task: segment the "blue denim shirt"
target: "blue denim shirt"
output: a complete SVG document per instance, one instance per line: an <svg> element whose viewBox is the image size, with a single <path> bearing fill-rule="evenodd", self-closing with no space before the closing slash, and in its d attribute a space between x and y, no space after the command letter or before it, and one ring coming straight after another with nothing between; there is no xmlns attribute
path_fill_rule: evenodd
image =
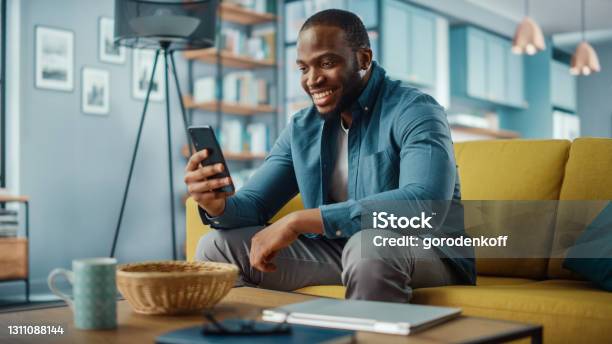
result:
<svg viewBox="0 0 612 344"><path fill-rule="evenodd" d="M323 120L314 106L299 111L282 132L262 165L241 189L227 200L224 214L210 219L200 208L203 222L219 229L226 229L256 225L264 225L276 212L299 192L305 208L320 208L324 225L324 235L329 238L348 238L361 229L361 218L364 202L383 200L445 200L460 199L460 189L449 127L444 110L431 96L387 78L385 70L374 61L370 79L362 93L351 109L352 121L348 139L348 201L333 203L329 198L330 182L335 160L335 142L340 123L339 119ZM473 259L450 259L455 262L466 282L473 283L475 276Z"/></svg>

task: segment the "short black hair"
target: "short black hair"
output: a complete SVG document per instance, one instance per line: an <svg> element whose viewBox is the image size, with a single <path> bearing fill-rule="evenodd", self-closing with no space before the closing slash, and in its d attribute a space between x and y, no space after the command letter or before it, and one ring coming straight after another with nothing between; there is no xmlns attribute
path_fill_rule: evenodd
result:
<svg viewBox="0 0 612 344"><path fill-rule="evenodd" d="M337 9L328 9L316 13L307 19L301 28L300 33L309 28L318 25L330 26L340 28L344 32L350 47L354 50L362 48L370 48L370 40L366 29L360 18L355 14L348 11Z"/></svg>

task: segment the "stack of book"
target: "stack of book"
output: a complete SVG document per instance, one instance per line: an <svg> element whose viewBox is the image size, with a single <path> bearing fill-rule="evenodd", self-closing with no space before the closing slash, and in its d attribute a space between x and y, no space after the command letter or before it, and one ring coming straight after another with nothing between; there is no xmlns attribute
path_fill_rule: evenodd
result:
<svg viewBox="0 0 612 344"><path fill-rule="evenodd" d="M223 101L229 103L233 103L251 106L275 104L275 86L270 82L262 78L256 78L252 72L247 71L243 72L236 72L225 74L223 82ZM203 103L215 101L219 91L214 77L206 77L196 80L194 86L194 101L197 103Z"/></svg>
<svg viewBox="0 0 612 344"><path fill-rule="evenodd" d="M266 154L270 145L269 138L269 127L264 123L250 123L245 127L240 119L227 119L222 122L220 138L221 145L224 152L233 153L250 153L256 155Z"/></svg>
<svg viewBox="0 0 612 344"><path fill-rule="evenodd" d="M18 232L19 223L18 222L18 215L17 211L13 210L4 209L0 209L0 237L16 237Z"/></svg>
<svg viewBox="0 0 612 344"><path fill-rule="evenodd" d="M276 35L274 28L262 28L264 29L254 30L253 31L249 40L247 54L253 58L259 60L264 60L275 61L276 59L275 49Z"/></svg>
<svg viewBox="0 0 612 344"><path fill-rule="evenodd" d="M246 71L244 72L239 72L229 73L224 76L223 87L223 99L225 102L236 103L253 106L268 104L272 104L273 85L264 79L256 78L252 72Z"/></svg>
<svg viewBox="0 0 612 344"><path fill-rule="evenodd" d="M230 52L235 55L243 56L247 56L257 60L266 60L275 61L275 32L271 29L253 31L251 37L247 36L246 32L235 28L223 27L221 35L221 39L219 42L221 49Z"/></svg>
<svg viewBox="0 0 612 344"><path fill-rule="evenodd" d="M222 121L220 139L223 152L234 153L241 153L243 150L243 129L242 122L237 119L228 119Z"/></svg>

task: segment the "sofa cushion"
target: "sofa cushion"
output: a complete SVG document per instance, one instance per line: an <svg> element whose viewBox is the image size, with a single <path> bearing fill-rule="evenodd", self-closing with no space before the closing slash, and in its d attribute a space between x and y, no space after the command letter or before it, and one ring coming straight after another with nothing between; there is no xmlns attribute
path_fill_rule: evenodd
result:
<svg viewBox="0 0 612 344"><path fill-rule="evenodd" d="M558 199L569 149L571 142L564 140L497 140L493 141L479 141L455 143L455 156L459 169L462 199L467 200L553 200Z"/></svg>
<svg viewBox="0 0 612 344"><path fill-rule="evenodd" d="M346 290L345 286L335 285L329 286L309 286L296 290L295 292L303 294L340 299L344 299ZM492 277L483 276L477 276L477 285L481 286L510 285L520 285L535 282L534 280L518 278Z"/></svg>
<svg viewBox="0 0 612 344"><path fill-rule="evenodd" d="M587 227L596 217L612 198L612 139L606 138L581 138L575 140L571 147L565 171L565 175L561 189L557 218L552 245L552 257L548 265L548 278L581 279L579 275L562 267L563 260L566 254L567 249L573 245Z"/></svg>
<svg viewBox="0 0 612 344"><path fill-rule="evenodd" d="M473 200L556 200L559 196L565 166L571 142L564 140L496 140L467 142L455 144L455 154L460 176L462 199L467 201ZM542 279L546 277L548 258L518 259L502 258L477 258L477 273L484 275ZM490 213L500 213L498 222L487 219L487 223L492 223L491 228L484 228L477 224L483 221L480 217L471 215L467 207L465 220L468 233L474 236L490 234L502 231L511 237L513 233L509 233L504 218L503 209L491 209ZM514 226L519 229L529 230L529 239L526 243L537 246L546 245L545 252L549 251L549 247L553 235L554 217L547 223L537 224L538 232L529 229L535 226ZM502 203L488 203L482 205L492 208L504 208ZM541 247L532 247L534 252L542 251ZM518 237L523 237L526 233L514 233Z"/></svg>
<svg viewBox="0 0 612 344"><path fill-rule="evenodd" d="M456 286L418 289L414 292L413 303L443 306L460 307L465 315L476 316L531 323L538 323L544 325L544 343L563 342L578 342L595 343L609 341L608 332L612 317L612 293L599 290L589 283L581 281L551 280L518 285L476 286Z"/></svg>

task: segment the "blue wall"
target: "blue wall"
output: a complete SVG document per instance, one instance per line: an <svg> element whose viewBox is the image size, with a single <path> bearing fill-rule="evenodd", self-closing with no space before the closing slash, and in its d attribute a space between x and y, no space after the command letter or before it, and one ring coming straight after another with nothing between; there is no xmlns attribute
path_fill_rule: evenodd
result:
<svg viewBox="0 0 612 344"><path fill-rule="evenodd" d="M581 119L581 136L612 137L612 102L611 98L612 94L612 43L607 44L594 47L598 54L602 68L601 72L593 74L587 77L578 77L578 110L577 112Z"/></svg>
<svg viewBox="0 0 612 344"><path fill-rule="evenodd" d="M548 41L546 50L532 56L526 56L524 60L524 73L525 99L528 104L528 108L524 110L504 109L500 109L500 124L502 128L519 132L522 138L552 138L553 132L551 93L551 81L552 42Z"/></svg>

